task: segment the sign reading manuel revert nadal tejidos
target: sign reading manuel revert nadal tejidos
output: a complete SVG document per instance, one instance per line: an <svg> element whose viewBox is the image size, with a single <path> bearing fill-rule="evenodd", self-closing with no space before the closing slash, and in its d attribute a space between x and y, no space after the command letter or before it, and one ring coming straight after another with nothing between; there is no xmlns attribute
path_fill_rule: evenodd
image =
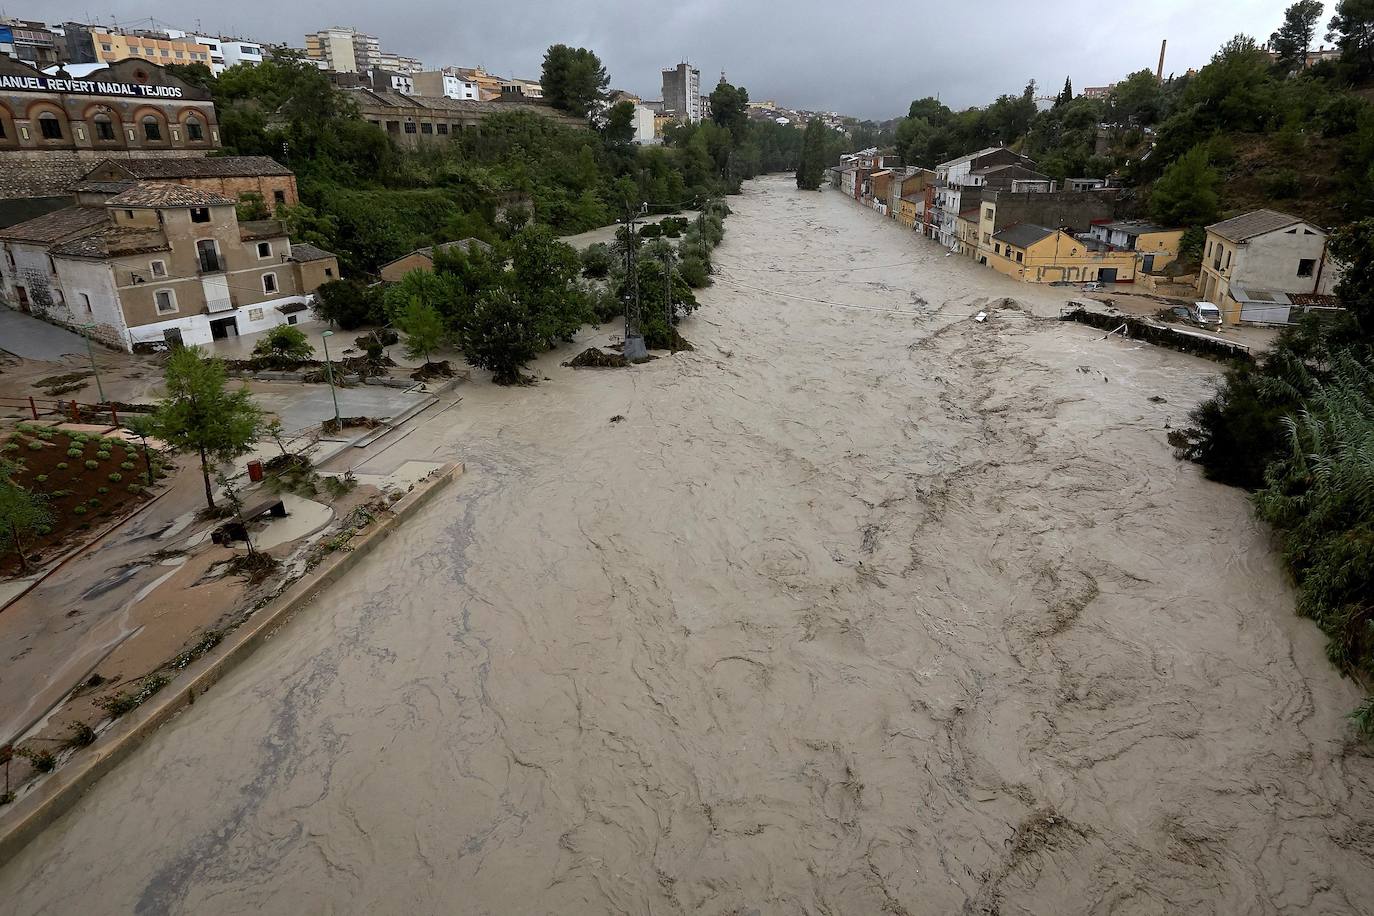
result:
<svg viewBox="0 0 1374 916"><path fill-rule="evenodd" d="M183 92L180 87L148 85L133 83L65 79L53 77L12 76L0 75L0 89L78 94L159 98L182 98Z"/></svg>

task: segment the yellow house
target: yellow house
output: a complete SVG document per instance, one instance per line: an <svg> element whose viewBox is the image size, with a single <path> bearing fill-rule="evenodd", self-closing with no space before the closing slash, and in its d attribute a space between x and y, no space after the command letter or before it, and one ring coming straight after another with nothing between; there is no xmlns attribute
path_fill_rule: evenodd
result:
<svg viewBox="0 0 1374 916"><path fill-rule="evenodd" d="M95 30L91 35L96 56L101 63L111 63L128 58L139 58L162 65L171 64L210 63L210 50L208 46L188 39L175 39L133 34L128 35Z"/></svg>
<svg viewBox="0 0 1374 916"><path fill-rule="evenodd" d="M906 194L899 199L896 214L896 218L902 225L914 228L920 218L922 204L924 200L924 194Z"/></svg>
<svg viewBox="0 0 1374 916"><path fill-rule="evenodd" d="M1094 224L1090 227L1089 234L1092 240L1114 248L1134 251L1139 255L1141 272L1156 273L1177 259L1184 229L1168 229L1140 220L1130 220Z"/></svg>
<svg viewBox="0 0 1374 916"><path fill-rule="evenodd" d="M980 212L978 206L961 211L956 218L956 249L959 254L971 259L977 259L979 255L979 226Z"/></svg>
<svg viewBox="0 0 1374 916"><path fill-rule="evenodd" d="M1129 251L1093 251L1082 241L1060 230L1022 223L1013 225L991 236L991 250L984 249L978 253L990 267L1013 278L1027 282L1096 281L1106 283L1135 280L1137 266L1136 253Z"/></svg>

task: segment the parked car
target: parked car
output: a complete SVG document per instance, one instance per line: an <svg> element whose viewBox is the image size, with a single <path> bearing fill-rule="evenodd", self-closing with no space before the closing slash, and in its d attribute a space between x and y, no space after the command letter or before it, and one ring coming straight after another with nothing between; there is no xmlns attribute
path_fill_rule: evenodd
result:
<svg viewBox="0 0 1374 916"><path fill-rule="evenodd" d="M1105 290L1104 285L1098 282L1090 282L1085 284L1081 287L1081 291L1085 293L1094 292L1100 292Z"/></svg>
<svg viewBox="0 0 1374 916"><path fill-rule="evenodd" d="M1202 301L1194 303L1190 310L1189 318L1199 325L1205 327L1220 327L1222 323L1222 317L1219 307L1209 302Z"/></svg>

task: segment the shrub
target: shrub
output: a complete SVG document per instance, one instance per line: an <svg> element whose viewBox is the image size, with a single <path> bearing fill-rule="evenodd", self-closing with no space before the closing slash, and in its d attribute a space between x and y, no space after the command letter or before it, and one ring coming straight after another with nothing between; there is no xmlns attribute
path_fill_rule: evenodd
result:
<svg viewBox="0 0 1374 916"><path fill-rule="evenodd" d="M646 239L653 239L658 238L662 235L663 229L657 224L649 224L642 227L639 232L640 237Z"/></svg>
<svg viewBox="0 0 1374 916"><path fill-rule="evenodd" d="M589 246L581 253L582 271L584 276L598 279L607 277L611 271L616 259L610 247L602 243L596 243Z"/></svg>
<svg viewBox="0 0 1374 916"><path fill-rule="evenodd" d="M16 451L20 448L18 442L12 441L8 441L4 443L2 450L5 451Z"/></svg>
<svg viewBox="0 0 1374 916"><path fill-rule="evenodd" d="M694 256L684 257L679 266L679 273L689 286L695 289L703 288L711 284L709 269L704 261Z"/></svg>
<svg viewBox="0 0 1374 916"><path fill-rule="evenodd" d="M102 505L102 501L97 497L92 497L87 500L86 505L92 508L97 508Z"/></svg>
<svg viewBox="0 0 1374 916"><path fill-rule="evenodd" d="M41 483L45 483L48 479L48 474L40 474L35 477L36 482Z"/></svg>
<svg viewBox="0 0 1374 916"><path fill-rule="evenodd" d="M84 466L89 470L92 470L98 468L99 462L95 460L88 459L84 462Z"/></svg>
<svg viewBox="0 0 1374 916"><path fill-rule="evenodd" d="M143 485L136 483L130 483L126 488L129 493L137 495L142 493L144 489Z"/></svg>
<svg viewBox="0 0 1374 916"><path fill-rule="evenodd" d="M112 472L108 475L108 479L112 482L119 483L122 479L122 474L117 471L116 472Z"/></svg>
<svg viewBox="0 0 1374 916"><path fill-rule="evenodd" d="M104 450L96 452L96 458L101 461L105 461L110 459L111 455L110 451L102 451Z"/></svg>
<svg viewBox="0 0 1374 916"><path fill-rule="evenodd" d="M41 440L50 441L55 438L55 433L50 429L41 429L36 434Z"/></svg>
<svg viewBox="0 0 1374 916"><path fill-rule="evenodd" d="M103 495L109 493L109 488L106 486L101 486L97 488L97 494Z"/></svg>
<svg viewBox="0 0 1374 916"><path fill-rule="evenodd" d="M253 358L269 365L278 366L290 365L313 358L313 348L304 332L295 326L287 325L279 325L272 328L254 347L252 353Z"/></svg>
<svg viewBox="0 0 1374 916"><path fill-rule="evenodd" d="M28 448L35 451L37 450L41 450L44 446L42 442L37 440L30 440L28 443Z"/></svg>
<svg viewBox="0 0 1374 916"><path fill-rule="evenodd" d="M60 462L55 465L56 469L61 470L66 470L69 466L67 462Z"/></svg>
<svg viewBox="0 0 1374 916"><path fill-rule="evenodd" d="M127 470L132 470L137 466L131 461L126 460L121 462L119 466L122 470L129 471Z"/></svg>
<svg viewBox="0 0 1374 916"><path fill-rule="evenodd" d="M71 458L80 458L83 454L83 449L76 447L68 449L67 456Z"/></svg>
<svg viewBox="0 0 1374 916"><path fill-rule="evenodd" d="M77 515L84 515L88 511L86 506L84 504L80 504L73 507L72 512Z"/></svg>

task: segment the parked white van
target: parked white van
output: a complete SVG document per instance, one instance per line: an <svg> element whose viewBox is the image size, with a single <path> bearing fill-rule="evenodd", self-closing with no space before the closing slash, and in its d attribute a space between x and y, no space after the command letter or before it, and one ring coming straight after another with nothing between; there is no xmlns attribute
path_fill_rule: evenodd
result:
<svg viewBox="0 0 1374 916"><path fill-rule="evenodd" d="M1222 314L1217 306L1209 302L1201 301L1194 303L1189 316L1198 324L1204 326L1220 326L1222 322Z"/></svg>

